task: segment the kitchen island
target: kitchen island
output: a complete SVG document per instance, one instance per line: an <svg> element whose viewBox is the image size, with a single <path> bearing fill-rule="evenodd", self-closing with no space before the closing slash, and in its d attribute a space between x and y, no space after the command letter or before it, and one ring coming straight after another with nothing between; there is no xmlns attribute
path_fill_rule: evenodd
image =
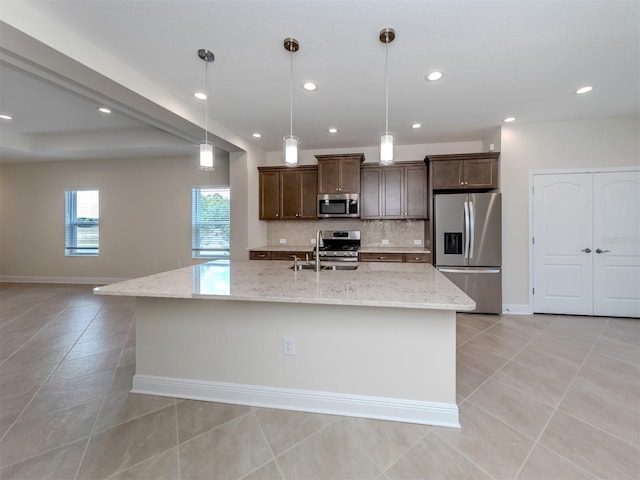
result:
<svg viewBox="0 0 640 480"><path fill-rule="evenodd" d="M198 265L96 288L95 294L136 296L136 369L132 392L212 401L457 427L459 423L455 389L456 345L455 313L475 309L474 302L429 264L360 263L356 271L337 271L291 270L291 262L213 261Z"/></svg>

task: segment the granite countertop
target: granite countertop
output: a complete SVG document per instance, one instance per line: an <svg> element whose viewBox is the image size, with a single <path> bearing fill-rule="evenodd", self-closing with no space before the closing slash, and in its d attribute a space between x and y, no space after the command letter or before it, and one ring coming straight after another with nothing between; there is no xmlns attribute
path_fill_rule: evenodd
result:
<svg viewBox="0 0 640 480"><path fill-rule="evenodd" d="M394 253L414 253L419 254L426 253L430 253L430 250L422 247L396 246L382 245L380 246L369 246L361 247L358 251L365 253L377 253L381 252ZM281 244L283 245L267 246L250 248L251 251L287 251L312 252L315 246L311 245L307 245L301 246Z"/></svg>
<svg viewBox="0 0 640 480"><path fill-rule="evenodd" d="M356 271L338 271L290 270L290 261L212 261L206 263L95 288L94 293L101 295L250 301L347 305L468 311L475 309L475 303L448 279L429 264L387 263L368 262L360 263Z"/></svg>

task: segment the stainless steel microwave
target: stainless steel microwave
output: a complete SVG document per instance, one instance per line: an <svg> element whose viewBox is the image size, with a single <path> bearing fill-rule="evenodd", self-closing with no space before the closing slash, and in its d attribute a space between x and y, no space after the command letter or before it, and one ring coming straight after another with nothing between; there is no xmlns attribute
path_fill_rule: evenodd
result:
<svg viewBox="0 0 640 480"><path fill-rule="evenodd" d="M318 217L324 218L339 217L360 217L359 194L318 194L317 199L317 211Z"/></svg>

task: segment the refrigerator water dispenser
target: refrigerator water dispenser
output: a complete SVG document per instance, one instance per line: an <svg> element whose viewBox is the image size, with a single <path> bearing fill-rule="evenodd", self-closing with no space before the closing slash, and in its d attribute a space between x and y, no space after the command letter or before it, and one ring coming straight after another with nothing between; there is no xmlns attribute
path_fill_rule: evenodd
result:
<svg viewBox="0 0 640 480"><path fill-rule="evenodd" d="M444 254L450 254L459 255L463 253L462 246L462 233L460 232L450 233L452 232L444 232Z"/></svg>

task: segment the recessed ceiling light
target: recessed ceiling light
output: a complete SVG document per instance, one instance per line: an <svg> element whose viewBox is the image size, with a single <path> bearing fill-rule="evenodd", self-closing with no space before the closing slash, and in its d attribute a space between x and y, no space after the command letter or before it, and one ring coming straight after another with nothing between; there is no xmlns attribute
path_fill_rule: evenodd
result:
<svg viewBox="0 0 640 480"><path fill-rule="evenodd" d="M205 100L207 99L207 95L205 93L201 92L195 92L194 95L194 97L200 100Z"/></svg>
<svg viewBox="0 0 640 480"><path fill-rule="evenodd" d="M0 114L0 119L8 120L12 120L13 118L12 116L4 114Z"/></svg>
<svg viewBox="0 0 640 480"><path fill-rule="evenodd" d="M109 114L112 113L110 109L106 107L100 107L99 106L98 111L105 114Z"/></svg>
<svg viewBox="0 0 640 480"><path fill-rule="evenodd" d="M435 72L431 72L426 78L430 81L436 81L442 78L443 76L443 74L442 73L438 71L433 71Z"/></svg>
<svg viewBox="0 0 640 480"><path fill-rule="evenodd" d="M411 126L412 129L418 129L422 127L422 124L420 123L413 123Z"/></svg>
<svg viewBox="0 0 640 480"><path fill-rule="evenodd" d="M594 89L593 88L592 86L585 86L576 90L575 93L579 95L585 94L590 92Z"/></svg>
<svg viewBox="0 0 640 480"><path fill-rule="evenodd" d="M251 135L255 138L262 138L262 134L257 132L256 132Z"/></svg>
<svg viewBox="0 0 640 480"><path fill-rule="evenodd" d="M316 83L308 81L309 82L305 82L302 86L303 89L307 91L315 91L318 87Z"/></svg>
<svg viewBox="0 0 640 480"><path fill-rule="evenodd" d="M339 130L338 129L334 127L331 127L327 129L328 132L334 134L339 132Z"/></svg>
<svg viewBox="0 0 640 480"><path fill-rule="evenodd" d="M515 121L515 117L507 117L502 120L506 123L509 123Z"/></svg>

